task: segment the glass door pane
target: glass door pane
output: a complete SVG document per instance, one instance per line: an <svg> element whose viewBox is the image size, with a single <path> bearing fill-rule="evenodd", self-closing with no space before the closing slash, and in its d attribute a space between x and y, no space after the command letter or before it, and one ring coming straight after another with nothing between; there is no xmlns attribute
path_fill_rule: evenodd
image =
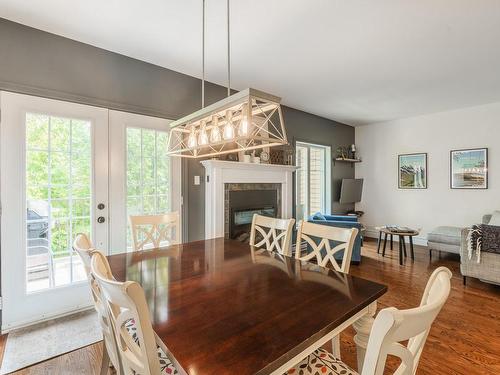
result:
<svg viewBox="0 0 500 375"><path fill-rule="evenodd" d="M170 212L171 203L170 188L170 157L166 156L168 140L168 132L142 128L127 127L126 132L127 154L127 179L126 183L127 187L127 216L134 215L149 215L160 214ZM127 248L131 248L132 242L130 227L128 227L127 234Z"/></svg>
<svg viewBox="0 0 500 375"><path fill-rule="evenodd" d="M36 113L27 113L25 118L26 134L26 280L26 292L34 292L85 280L86 276L79 257L74 254L71 247L72 240L75 234L81 232L91 234L91 177L92 173L91 162L91 121L59 117Z"/></svg>

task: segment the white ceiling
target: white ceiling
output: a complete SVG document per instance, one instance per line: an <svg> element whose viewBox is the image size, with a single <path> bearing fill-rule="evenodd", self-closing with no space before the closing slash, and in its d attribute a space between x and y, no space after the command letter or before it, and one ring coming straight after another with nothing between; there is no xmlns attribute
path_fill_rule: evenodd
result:
<svg viewBox="0 0 500 375"><path fill-rule="evenodd" d="M303 0L231 0L232 26L232 87L238 89L253 87L282 97L284 104L348 124L357 125L500 101L500 0ZM24 24L195 76L201 77L201 0L46 0L42 1L0 0L0 16ZM225 0L207 0L207 37L206 68L207 80L226 85L226 45Z"/></svg>

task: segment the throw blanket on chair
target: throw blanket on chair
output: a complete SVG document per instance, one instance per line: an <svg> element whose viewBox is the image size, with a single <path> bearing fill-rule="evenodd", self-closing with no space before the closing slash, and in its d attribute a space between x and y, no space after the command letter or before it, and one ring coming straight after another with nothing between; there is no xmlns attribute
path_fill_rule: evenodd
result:
<svg viewBox="0 0 500 375"><path fill-rule="evenodd" d="M469 232L467 237L468 251L469 259L471 259L474 252L476 254L478 264L480 261L480 255L482 251L500 254L500 226L497 226L482 224L478 225L473 225Z"/></svg>

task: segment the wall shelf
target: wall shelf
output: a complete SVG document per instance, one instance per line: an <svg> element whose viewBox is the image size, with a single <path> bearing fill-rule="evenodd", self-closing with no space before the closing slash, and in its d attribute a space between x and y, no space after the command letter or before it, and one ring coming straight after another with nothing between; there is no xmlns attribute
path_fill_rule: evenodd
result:
<svg viewBox="0 0 500 375"><path fill-rule="evenodd" d="M351 168L355 163L359 163L362 161L359 159L341 158L333 158L334 166L336 162L340 162L351 163Z"/></svg>

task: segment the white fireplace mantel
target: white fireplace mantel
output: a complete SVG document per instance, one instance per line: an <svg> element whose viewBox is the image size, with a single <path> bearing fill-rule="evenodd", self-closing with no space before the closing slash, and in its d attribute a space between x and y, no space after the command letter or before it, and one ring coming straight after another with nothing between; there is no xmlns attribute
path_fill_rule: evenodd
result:
<svg viewBox="0 0 500 375"><path fill-rule="evenodd" d="M293 173L298 167L283 165L260 164L213 160L200 161L206 170L205 209L205 236L207 239L220 237L224 237L224 192L226 183L277 183L281 184L281 212L283 218L292 218L293 200L292 191Z"/></svg>

